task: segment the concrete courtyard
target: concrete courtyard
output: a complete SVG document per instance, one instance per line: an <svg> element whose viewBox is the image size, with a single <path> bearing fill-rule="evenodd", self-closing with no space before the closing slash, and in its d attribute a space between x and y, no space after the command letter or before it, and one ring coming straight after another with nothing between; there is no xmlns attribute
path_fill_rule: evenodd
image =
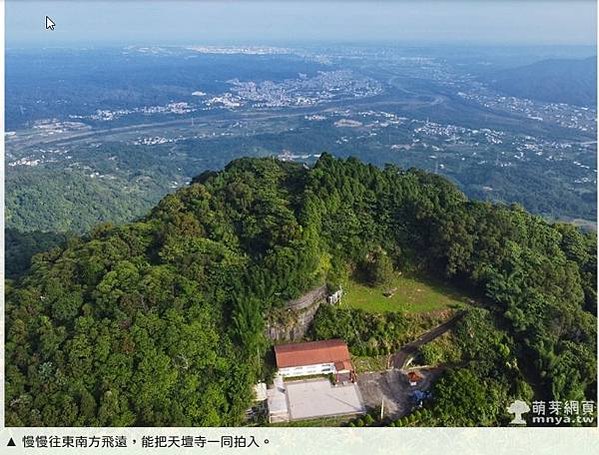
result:
<svg viewBox="0 0 599 455"><path fill-rule="evenodd" d="M340 415L360 414L366 412L359 389L357 385L353 384L333 386L328 379L310 379L312 380L291 381L285 383L287 398L289 415L292 420L297 420Z"/></svg>

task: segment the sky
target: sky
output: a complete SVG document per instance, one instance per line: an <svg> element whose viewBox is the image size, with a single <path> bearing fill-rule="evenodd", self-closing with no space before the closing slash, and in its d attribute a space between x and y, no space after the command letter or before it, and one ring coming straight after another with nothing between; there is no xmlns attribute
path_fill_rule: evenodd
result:
<svg viewBox="0 0 599 455"><path fill-rule="evenodd" d="M231 44L235 43L268 44L283 42L386 42L463 44L578 45L594 45L596 41L597 13L595 0L527 0L513 1L509 0L365 1L227 1L130 0L110 1L52 1L6 0L6 47L41 46L77 46L127 44ZM57 24L54 31L45 30L46 14Z"/></svg>

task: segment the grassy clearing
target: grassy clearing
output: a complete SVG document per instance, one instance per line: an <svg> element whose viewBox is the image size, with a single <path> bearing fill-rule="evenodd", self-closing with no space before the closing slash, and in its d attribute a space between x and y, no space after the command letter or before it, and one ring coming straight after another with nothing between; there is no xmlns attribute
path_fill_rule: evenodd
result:
<svg viewBox="0 0 599 455"><path fill-rule="evenodd" d="M396 274L389 284L384 286L372 287L350 280L345 289L345 294L342 300L342 306L362 309L366 311L379 313L390 312L426 313L459 307L468 302L467 297L461 295L453 289L445 285L433 281ZM397 288L393 295L389 297L385 296L384 292Z"/></svg>

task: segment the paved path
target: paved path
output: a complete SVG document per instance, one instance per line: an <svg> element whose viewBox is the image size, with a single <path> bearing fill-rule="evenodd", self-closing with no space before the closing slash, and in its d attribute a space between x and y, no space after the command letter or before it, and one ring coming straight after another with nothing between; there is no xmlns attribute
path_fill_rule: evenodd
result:
<svg viewBox="0 0 599 455"><path fill-rule="evenodd" d="M415 355L420 347L432 341L452 328L464 314L463 312L459 312L449 320L430 330L422 335L416 340L403 346L400 350L395 353L392 360L393 367L397 369L402 369L408 360Z"/></svg>

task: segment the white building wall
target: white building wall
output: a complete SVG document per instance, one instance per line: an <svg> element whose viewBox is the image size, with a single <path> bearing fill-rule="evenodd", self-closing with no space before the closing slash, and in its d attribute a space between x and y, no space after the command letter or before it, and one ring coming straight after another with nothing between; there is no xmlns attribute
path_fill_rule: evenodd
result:
<svg viewBox="0 0 599 455"><path fill-rule="evenodd" d="M285 377L306 376L310 375L323 374L336 373L334 363L324 363L322 364L306 365L294 367L288 367L279 369L278 372L281 376Z"/></svg>

